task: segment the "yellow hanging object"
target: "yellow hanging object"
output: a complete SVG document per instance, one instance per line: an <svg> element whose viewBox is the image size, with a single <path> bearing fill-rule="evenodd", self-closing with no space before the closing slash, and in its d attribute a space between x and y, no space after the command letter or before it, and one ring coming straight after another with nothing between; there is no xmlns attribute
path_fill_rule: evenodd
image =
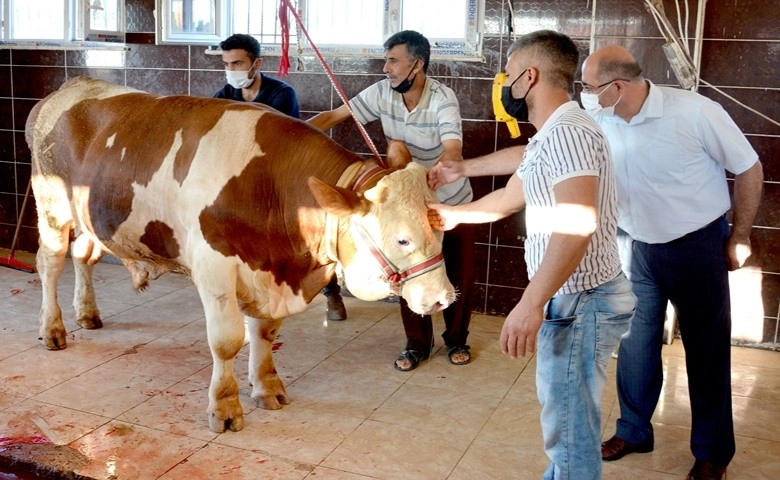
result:
<svg viewBox="0 0 780 480"><path fill-rule="evenodd" d="M520 131L518 121L506 112L501 101L502 88L504 85L507 78L507 74L503 72L499 72L494 79L492 89L492 101L494 114L497 122L505 122L509 130L511 138L516 138L520 136Z"/></svg>

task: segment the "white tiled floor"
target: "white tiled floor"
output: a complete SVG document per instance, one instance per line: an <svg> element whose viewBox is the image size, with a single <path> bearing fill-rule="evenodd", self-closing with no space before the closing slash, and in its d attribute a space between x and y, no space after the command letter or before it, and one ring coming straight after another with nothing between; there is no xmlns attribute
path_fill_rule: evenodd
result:
<svg viewBox="0 0 780 480"><path fill-rule="evenodd" d="M391 363L405 343L397 305L381 302L369 303L345 297L349 319L342 322L325 322L323 297L319 297L308 311L284 320L274 358L286 386L292 403L277 411L258 409L251 403L246 377L247 348L242 349L237 366L246 418L244 430L216 435L208 430L205 416L211 359L206 339L205 322L196 291L187 277L169 274L152 283L146 293L134 294L125 267L101 263L96 269L96 289L104 323L103 329L90 331L78 328L73 321L71 266L63 276L59 293L69 333L67 350L47 352L36 340L40 287L36 275L0 267L0 437L5 440L38 436L79 454L83 461L73 465L76 472L92 478L147 479L317 479L322 480L405 479L539 479L547 461L542 449L534 382L535 358L513 361L501 355L496 341L503 318L478 315L472 319L470 338L474 361L469 366L451 366L441 348L442 321L436 318L437 353L413 373L395 372ZM780 479L780 353L734 347L733 352L734 412L738 449L728 479ZM656 448L653 453L632 455L604 466L604 479L683 479L693 461L688 447L689 413L682 346L678 341L665 349L666 386L655 418ZM602 409L606 439L613 433L616 410L613 363Z"/></svg>

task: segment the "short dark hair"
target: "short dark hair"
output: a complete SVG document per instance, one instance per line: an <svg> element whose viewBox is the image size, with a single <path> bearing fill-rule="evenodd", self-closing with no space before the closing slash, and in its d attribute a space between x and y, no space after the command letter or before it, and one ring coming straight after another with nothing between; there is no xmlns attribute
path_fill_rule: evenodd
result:
<svg viewBox="0 0 780 480"><path fill-rule="evenodd" d="M605 58L598 63L598 70L597 75L601 78L620 78L628 80L632 80L642 75L642 69L636 60L614 59L609 59Z"/></svg>
<svg viewBox="0 0 780 480"><path fill-rule="evenodd" d="M532 49L532 57L543 60L537 67L546 74L550 83L556 87L563 88L570 92L573 91L573 82L579 63L579 50L571 38L564 34L550 30L540 30L521 36L511 45L508 51L508 56L517 51Z"/></svg>
<svg viewBox="0 0 780 480"><path fill-rule="evenodd" d="M245 34L234 34L221 42L220 47L222 51L237 49L242 49L246 51L251 61L253 61L260 57L260 43L253 36Z"/></svg>
<svg viewBox="0 0 780 480"><path fill-rule="evenodd" d="M415 59L419 59L423 61L423 71L427 73L430 57L430 44L426 37L418 32L410 30L404 30L394 34L384 42L385 52L396 46L405 44L411 57Z"/></svg>

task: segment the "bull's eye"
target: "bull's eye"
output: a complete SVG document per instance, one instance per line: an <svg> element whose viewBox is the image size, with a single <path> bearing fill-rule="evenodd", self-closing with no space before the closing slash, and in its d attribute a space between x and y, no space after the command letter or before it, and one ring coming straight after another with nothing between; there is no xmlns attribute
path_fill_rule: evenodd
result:
<svg viewBox="0 0 780 480"><path fill-rule="evenodd" d="M399 246L403 246L404 247L409 245L410 243L408 240L404 239L398 239L397 242Z"/></svg>

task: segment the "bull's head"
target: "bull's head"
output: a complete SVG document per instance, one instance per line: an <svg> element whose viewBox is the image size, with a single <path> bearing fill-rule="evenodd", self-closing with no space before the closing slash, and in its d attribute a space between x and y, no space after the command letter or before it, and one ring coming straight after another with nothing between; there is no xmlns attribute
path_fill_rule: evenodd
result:
<svg viewBox="0 0 780 480"><path fill-rule="evenodd" d="M435 192L427 186L425 168L412 162L406 168L390 173L361 195L349 190L331 187L314 178L309 180L309 184L319 204L330 214L340 216L339 240L337 252L348 288L356 297L369 301L381 299L393 294L400 295L406 299L411 310L420 314L428 314L444 309L455 300L455 292L447 277L441 256L442 233L432 228L428 220L428 209L426 204L436 202Z"/></svg>

